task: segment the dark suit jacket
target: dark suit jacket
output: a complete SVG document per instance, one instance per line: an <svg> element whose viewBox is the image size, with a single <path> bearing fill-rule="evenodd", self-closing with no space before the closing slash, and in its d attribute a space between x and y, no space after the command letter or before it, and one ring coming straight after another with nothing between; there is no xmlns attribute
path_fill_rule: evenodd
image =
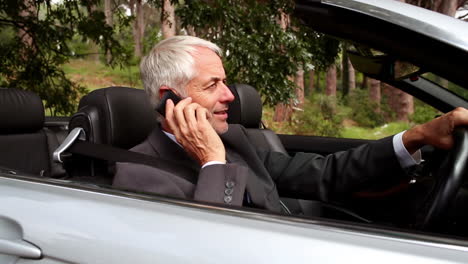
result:
<svg viewBox="0 0 468 264"><path fill-rule="evenodd" d="M394 153L391 137L387 138L346 151L324 156L308 153L298 153L293 157L280 153L257 149L248 140L245 129L239 125L229 125L229 130L221 136L226 148L228 165L213 165L200 169L200 165L188 156L183 149L165 135L160 128L156 128L143 143L136 146L131 150L157 157L182 162L183 166L173 166L164 170L139 164L117 163L117 171L113 183L115 187L147 192L152 192L169 196L242 206L245 190L249 193L252 202L257 207L280 212L279 195L284 196L325 201L337 200L358 189L372 185L398 181L404 173Z"/></svg>

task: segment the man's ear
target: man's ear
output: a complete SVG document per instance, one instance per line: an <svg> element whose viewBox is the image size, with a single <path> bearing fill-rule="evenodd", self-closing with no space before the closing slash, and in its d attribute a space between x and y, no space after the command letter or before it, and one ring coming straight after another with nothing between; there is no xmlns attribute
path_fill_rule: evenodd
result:
<svg viewBox="0 0 468 264"><path fill-rule="evenodd" d="M168 91L169 89L170 91L169 87L165 86L161 86L159 90L159 99L161 99L163 97L164 93Z"/></svg>

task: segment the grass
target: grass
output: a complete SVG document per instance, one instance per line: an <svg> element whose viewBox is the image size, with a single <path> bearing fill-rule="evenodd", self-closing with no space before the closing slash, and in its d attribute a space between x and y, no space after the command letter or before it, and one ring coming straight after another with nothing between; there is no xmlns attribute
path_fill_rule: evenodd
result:
<svg viewBox="0 0 468 264"><path fill-rule="evenodd" d="M63 66L63 69L68 77L75 82L87 88L88 91L111 86L123 86L141 88L142 86L140 79L138 67L133 65L121 68L121 67L110 68L99 61L77 59L71 61Z"/></svg>
<svg viewBox="0 0 468 264"><path fill-rule="evenodd" d="M348 138L369 139L378 139L396 134L402 131L410 128L410 124L403 122L392 122L376 128L366 128L355 126L344 127L344 128L341 134L342 138Z"/></svg>

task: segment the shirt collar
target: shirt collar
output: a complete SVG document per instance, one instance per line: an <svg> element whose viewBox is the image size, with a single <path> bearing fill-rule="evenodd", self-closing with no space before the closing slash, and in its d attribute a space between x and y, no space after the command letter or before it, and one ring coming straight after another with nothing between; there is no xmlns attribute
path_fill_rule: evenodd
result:
<svg viewBox="0 0 468 264"><path fill-rule="evenodd" d="M174 135L163 130L161 131L165 133L164 134L170 138L170 139L181 147L183 148L181 144L178 142L177 141L175 135Z"/></svg>

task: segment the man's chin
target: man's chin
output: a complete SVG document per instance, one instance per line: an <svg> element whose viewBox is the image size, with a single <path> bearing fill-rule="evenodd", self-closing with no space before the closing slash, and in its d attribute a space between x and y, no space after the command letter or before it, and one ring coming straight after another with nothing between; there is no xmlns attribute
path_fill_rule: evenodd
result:
<svg viewBox="0 0 468 264"><path fill-rule="evenodd" d="M228 124L226 123L224 124L217 124L213 126L216 132L220 135L226 133L228 130Z"/></svg>

